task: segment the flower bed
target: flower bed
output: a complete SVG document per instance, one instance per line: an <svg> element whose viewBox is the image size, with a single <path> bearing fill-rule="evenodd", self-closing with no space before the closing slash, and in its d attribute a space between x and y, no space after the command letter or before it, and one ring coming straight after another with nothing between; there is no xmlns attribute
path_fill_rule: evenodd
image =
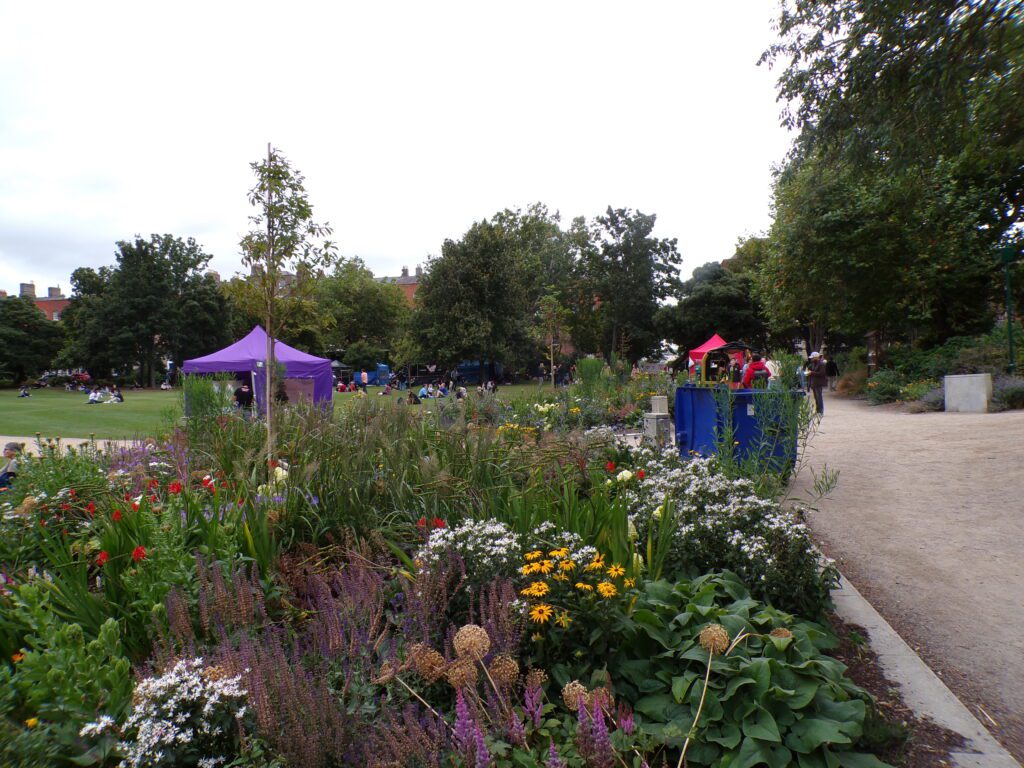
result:
<svg viewBox="0 0 1024 768"><path fill-rule="evenodd" d="M407 408L356 400L333 418L315 411L282 410L278 454L269 464L261 452L261 427L231 418L195 424L166 443L140 444L116 455L51 450L29 460L14 489L0 496L0 653L0 760L22 764L254 766L596 766L689 765L879 765L857 746L871 701L827 655L832 636L819 623L833 571L819 565L802 523L742 479L727 479L712 462L616 448L600 429L588 434L537 428L538 436L465 421L446 427ZM529 407L537 418L557 410Z"/></svg>

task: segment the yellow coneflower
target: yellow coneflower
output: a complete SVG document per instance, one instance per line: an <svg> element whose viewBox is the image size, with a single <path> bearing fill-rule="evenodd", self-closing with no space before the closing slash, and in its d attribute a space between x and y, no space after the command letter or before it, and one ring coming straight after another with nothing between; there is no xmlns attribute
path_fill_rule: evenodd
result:
<svg viewBox="0 0 1024 768"><path fill-rule="evenodd" d="M520 570L523 575L529 575L540 572L540 563L533 562L535 563L529 563L521 567Z"/></svg>
<svg viewBox="0 0 1024 768"><path fill-rule="evenodd" d="M37 726L39 722L38 718L32 717L25 720L25 724L29 729L33 728Z"/></svg>
<svg viewBox="0 0 1024 768"><path fill-rule="evenodd" d="M594 587L590 584L583 582L577 582L575 585L576 588L582 591L589 592L593 591Z"/></svg>
<svg viewBox="0 0 1024 768"><path fill-rule="evenodd" d="M549 573L553 570L554 566L553 561L549 560L544 560L537 563L539 572L545 574Z"/></svg>
<svg viewBox="0 0 1024 768"><path fill-rule="evenodd" d="M625 570L622 566L617 564L614 564L606 570L609 576L615 578L623 576L625 572Z"/></svg>
<svg viewBox="0 0 1024 768"><path fill-rule="evenodd" d="M567 559L559 562L559 570L566 572L570 572L575 569L576 563L572 560Z"/></svg>
<svg viewBox="0 0 1024 768"><path fill-rule="evenodd" d="M635 583L635 579L632 578L628 578L623 581L625 587L630 588L634 587L636 582Z"/></svg>
<svg viewBox="0 0 1024 768"><path fill-rule="evenodd" d="M598 592L605 598L611 598L618 594L618 591L615 585L607 581L605 581L598 584L597 587Z"/></svg>
<svg viewBox="0 0 1024 768"><path fill-rule="evenodd" d="M555 623L564 628L568 628L572 622L572 618L569 616L567 611L561 611L555 619Z"/></svg>
<svg viewBox="0 0 1024 768"><path fill-rule="evenodd" d="M551 578L558 581L568 581L569 577L565 574L561 573L556 573L551 575Z"/></svg>
<svg viewBox="0 0 1024 768"><path fill-rule="evenodd" d="M586 566L586 570L600 570L605 568L605 563L603 555L599 554L594 557L591 563Z"/></svg>
<svg viewBox="0 0 1024 768"><path fill-rule="evenodd" d="M531 582L529 586L521 590L521 595L532 597L542 597L550 592L550 586L546 583L541 581Z"/></svg>
<svg viewBox="0 0 1024 768"><path fill-rule="evenodd" d="M529 561L534 561L539 559L543 556L543 552L538 550L534 550L525 554L525 559Z"/></svg>
<svg viewBox="0 0 1024 768"><path fill-rule="evenodd" d="M540 624L546 623L552 616L554 612L552 606L542 603L531 608L529 614L531 621Z"/></svg>
<svg viewBox="0 0 1024 768"><path fill-rule="evenodd" d="M569 554L569 549L565 547L549 551L548 554L550 557L561 558L567 557Z"/></svg>

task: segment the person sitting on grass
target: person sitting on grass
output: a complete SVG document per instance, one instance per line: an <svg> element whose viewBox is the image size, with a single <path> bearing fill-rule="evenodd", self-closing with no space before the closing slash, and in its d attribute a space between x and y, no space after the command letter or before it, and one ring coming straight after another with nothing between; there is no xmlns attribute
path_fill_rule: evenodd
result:
<svg viewBox="0 0 1024 768"><path fill-rule="evenodd" d="M103 401L101 390L95 385L90 393L87 404L101 404Z"/></svg>
<svg viewBox="0 0 1024 768"><path fill-rule="evenodd" d="M408 396L408 404L413 405L421 405L421 398L414 392L410 389ZM421 393L425 390L421 389Z"/></svg>
<svg viewBox="0 0 1024 768"><path fill-rule="evenodd" d="M31 393L30 393L27 385L22 385L19 391L18 397L20 398L31 397Z"/></svg>
<svg viewBox="0 0 1024 768"><path fill-rule="evenodd" d="M418 398L421 399L429 398L432 396L430 388L426 385L422 385L418 393Z"/></svg>
<svg viewBox="0 0 1024 768"><path fill-rule="evenodd" d="M124 402L124 398L117 384L113 384L111 388L109 398L106 402L106 404L116 404Z"/></svg>
<svg viewBox="0 0 1024 768"><path fill-rule="evenodd" d="M6 490L10 487L18 473L19 464L18 459L22 447L21 444L14 442L9 442L4 446L3 453L3 462L0 466L0 491Z"/></svg>

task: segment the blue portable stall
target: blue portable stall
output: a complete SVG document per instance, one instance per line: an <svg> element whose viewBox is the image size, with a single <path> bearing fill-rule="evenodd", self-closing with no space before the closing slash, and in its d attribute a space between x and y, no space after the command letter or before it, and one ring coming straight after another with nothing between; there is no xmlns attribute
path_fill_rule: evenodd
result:
<svg viewBox="0 0 1024 768"><path fill-rule="evenodd" d="M804 397L803 393L760 389L739 389L731 390L724 386L714 387L687 384L677 388L675 400L675 419L676 443L682 456L695 455L708 456L717 454L718 437L731 427L734 455L743 459L755 452L767 458L780 471L792 469L796 461L798 432L795 420L800 398ZM795 419L789 425L780 422L784 419Z"/></svg>

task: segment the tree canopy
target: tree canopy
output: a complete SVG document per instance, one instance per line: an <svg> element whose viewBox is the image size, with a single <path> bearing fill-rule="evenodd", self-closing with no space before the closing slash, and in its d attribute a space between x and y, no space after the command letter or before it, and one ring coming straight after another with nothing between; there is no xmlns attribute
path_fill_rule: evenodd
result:
<svg viewBox="0 0 1024 768"><path fill-rule="evenodd" d="M0 377L19 383L48 369L61 347L63 336L63 330L61 324L48 319L29 297L2 297L0 301Z"/></svg>
<svg viewBox="0 0 1024 768"><path fill-rule="evenodd" d="M99 269L81 268L72 273L73 291L70 304L62 316L68 338L60 358L65 365L84 367L103 377L113 370L130 371L138 365L140 381L153 385L165 356L179 366L185 359L214 351L228 341L228 305L213 276L205 271L210 258L193 239L154 234L147 240L140 237L117 243L116 265Z"/></svg>
<svg viewBox="0 0 1024 768"><path fill-rule="evenodd" d="M791 153L775 179L774 217L765 260L757 278L760 295L774 327L795 322L857 334L872 330L936 341L986 328L1001 302L1000 271L994 252L999 243L1019 238L1024 216L1024 0L941 0L929 3L893 3L886 0L784 0L779 17L779 41L765 53L763 61L781 66L778 95L787 105L783 121L801 131Z"/></svg>

